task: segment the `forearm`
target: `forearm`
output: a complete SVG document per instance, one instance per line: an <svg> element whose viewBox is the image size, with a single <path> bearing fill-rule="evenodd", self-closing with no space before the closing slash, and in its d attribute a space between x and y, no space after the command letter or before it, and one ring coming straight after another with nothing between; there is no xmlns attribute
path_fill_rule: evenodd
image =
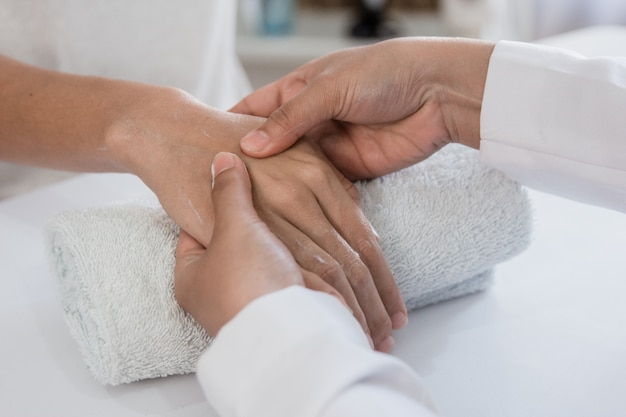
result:
<svg viewBox="0 0 626 417"><path fill-rule="evenodd" d="M181 126L176 122L185 123L175 112L194 100L184 93L174 89L118 80L61 73L37 68L0 56L0 159L18 163L68 170L98 172L131 172L139 175L144 161L148 158L159 158L159 145L166 144L165 135L171 132L176 137L175 128ZM222 129L223 117L217 117L218 112L194 102L192 106L207 120L205 127L207 137ZM216 152L228 146L211 136L207 141Z"/></svg>
<svg viewBox="0 0 626 417"><path fill-rule="evenodd" d="M71 170L90 171L121 171L125 170L116 161L106 142L106 135L118 105L115 95L120 93L111 81L98 78L77 76L44 70L23 64L0 56L0 158L14 162Z"/></svg>
<svg viewBox="0 0 626 417"><path fill-rule="evenodd" d="M206 243L212 223L212 210L210 196L206 191L211 182L210 162L215 154L222 150L238 150L237 140L256 124L256 119L217 111L199 102L188 94L176 89L111 79L65 74L25 65L7 58L0 57L0 159L12 162L66 170L94 172L127 172L139 176L156 194L167 212L184 229Z"/></svg>

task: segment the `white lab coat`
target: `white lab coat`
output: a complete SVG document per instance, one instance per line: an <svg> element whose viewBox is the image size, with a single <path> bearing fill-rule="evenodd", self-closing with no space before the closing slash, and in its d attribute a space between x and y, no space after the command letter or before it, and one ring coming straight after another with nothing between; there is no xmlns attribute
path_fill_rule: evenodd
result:
<svg viewBox="0 0 626 417"><path fill-rule="evenodd" d="M425 388L413 371L395 357L372 352L355 319L341 304L330 296L301 288L292 287L261 298L252 303L223 328L200 361L198 375L208 399L223 417L368 416L432 416L435 410ZM539 46L502 42L496 46L490 62L481 117L481 159L525 184L584 201L626 211L626 59L587 59L562 51Z"/></svg>
<svg viewBox="0 0 626 417"><path fill-rule="evenodd" d="M495 49L490 62L481 115L480 157L486 163L502 171L512 178L528 186L576 200L626 212L626 58L587 58L555 48L512 42L500 42Z"/></svg>

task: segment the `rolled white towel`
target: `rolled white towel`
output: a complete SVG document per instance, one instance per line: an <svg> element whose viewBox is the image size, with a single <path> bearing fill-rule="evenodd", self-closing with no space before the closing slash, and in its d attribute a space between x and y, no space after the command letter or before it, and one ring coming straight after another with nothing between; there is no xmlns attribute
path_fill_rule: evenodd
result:
<svg viewBox="0 0 626 417"><path fill-rule="evenodd" d="M79 346L88 367L99 382L112 385L161 376L194 372L198 360L211 338L175 301L173 289L174 257L178 228L161 209L144 202L133 202L99 208L60 213L51 218L47 230L51 262L60 284L62 302L69 330ZM381 246L409 309L413 309L487 288L492 278L492 267L525 249L530 241L532 217L529 200L521 186L479 163L475 151L451 144L428 160L399 172L374 180L357 184L364 212L379 234Z"/></svg>

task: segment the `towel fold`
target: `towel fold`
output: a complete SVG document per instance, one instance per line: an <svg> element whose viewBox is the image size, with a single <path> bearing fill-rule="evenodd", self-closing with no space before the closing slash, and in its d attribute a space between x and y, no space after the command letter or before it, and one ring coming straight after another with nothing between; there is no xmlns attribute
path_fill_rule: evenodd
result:
<svg viewBox="0 0 626 417"><path fill-rule="evenodd" d="M52 217L47 227L47 236L53 270L59 281L63 308L70 331L77 342L88 367L99 382L113 385L155 377L194 372L198 360L211 338L175 301L173 289L174 257L178 228L161 209L146 202L133 202L99 208L60 213ZM491 283L493 266L522 251L529 244L532 219L530 205L525 192L518 184L479 163L476 152L456 145L449 145L428 160L399 172L374 180L357 184L365 214L380 235L380 243L409 310L485 289Z"/></svg>

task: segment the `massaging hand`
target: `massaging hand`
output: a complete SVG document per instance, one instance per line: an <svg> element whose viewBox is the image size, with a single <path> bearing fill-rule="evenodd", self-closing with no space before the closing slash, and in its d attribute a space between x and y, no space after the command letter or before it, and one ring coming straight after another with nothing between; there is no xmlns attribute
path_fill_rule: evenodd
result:
<svg viewBox="0 0 626 417"><path fill-rule="evenodd" d="M137 175L155 192L168 214L184 229L205 245L210 242L213 222L210 188L211 176L209 167L214 155L221 150L240 150L238 142L250 129L259 126L260 120L251 117L225 113L209 108L185 93L173 89L103 78L72 75L37 68L0 56L0 158L9 161L68 170L87 171L129 172ZM369 328L379 348L385 350L385 340L391 333L390 315L398 312L403 318L404 306L372 232L357 206L327 163L310 152L298 151L249 165L256 187L254 199L264 221L285 242L301 265L324 278L306 284L330 292L339 291L365 328Z"/></svg>
<svg viewBox="0 0 626 417"><path fill-rule="evenodd" d="M214 187L212 192L216 221L211 240L206 248L181 230L176 253L175 282L175 294L178 302L187 311L212 335L217 335L222 326L253 300L264 295L291 285L303 285L303 275L313 275L300 269L287 249L258 216L253 206L250 181L243 162L232 153L217 153L214 162Z"/></svg>
<svg viewBox="0 0 626 417"><path fill-rule="evenodd" d="M261 158L275 154L287 148L305 133L315 128L321 147L333 163L350 179L372 178L400 169L423 160L449 142L458 142L478 148L479 138L479 116L489 58L494 45L478 41L407 38L383 42L370 46L344 50L310 62L279 80L253 93L233 108L236 112L270 117L261 127L243 139L241 145L246 154Z"/></svg>
<svg viewBox="0 0 626 417"><path fill-rule="evenodd" d="M305 285L310 288L341 295L379 350L389 351L392 346L392 316L398 328L406 319L406 312L401 296L371 228L358 206L358 194L354 186L329 164L321 152L309 143L303 143L278 156L261 160L245 157L254 187L253 199L260 216L289 249L301 267L314 273L306 275ZM207 245L214 222L210 192L211 175L208 168L217 149L241 154L239 139L263 121L254 117L216 111L184 95L175 99L146 101L137 113L127 113L122 142L126 148L136 147L139 152L131 163L132 171L137 174L155 191L165 209L183 229L188 231Z"/></svg>

